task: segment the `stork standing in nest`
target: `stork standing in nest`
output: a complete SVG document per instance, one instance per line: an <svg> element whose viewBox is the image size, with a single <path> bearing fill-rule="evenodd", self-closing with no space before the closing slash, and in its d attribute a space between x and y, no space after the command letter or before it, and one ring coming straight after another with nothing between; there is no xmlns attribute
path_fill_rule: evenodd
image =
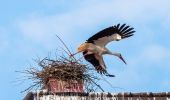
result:
<svg viewBox="0 0 170 100"><path fill-rule="evenodd" d="M88 39L85 43L81 44L78 48L78 52L72 55L72 56L78 53L83 52L83 56L85 59L87 61L93 65L97 71L98 72L102 74L106 74L109 75L106 70L106 66L103 60L103 59L102 55L106 54L113 55L119 58L126 64L126 63L121 54L122 53L116 52L112 52L108 49L105 46L112 41L118 41L122 39L128 38L129 37L134 35L132 34L136 31L132 30L135 29L130 27L125 24L122 25L118 24L113 26L112 26L105 29L97 33Z"/></svg>

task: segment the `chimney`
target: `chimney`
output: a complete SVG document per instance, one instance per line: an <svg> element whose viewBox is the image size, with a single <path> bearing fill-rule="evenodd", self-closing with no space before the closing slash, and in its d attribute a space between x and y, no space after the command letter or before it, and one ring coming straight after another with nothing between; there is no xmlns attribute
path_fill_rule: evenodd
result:
<svg viewBox="0 0 170 100"><path fill-rule="evenodd" d="M84 92L84 87L83 80L79 81L81 80L68 80L70 79L66 80L60 80L56 78L49 78L49 80L47 86L47 90L52 93L61 92L80 92L78 93L82 92L80 93Z"/></svg>

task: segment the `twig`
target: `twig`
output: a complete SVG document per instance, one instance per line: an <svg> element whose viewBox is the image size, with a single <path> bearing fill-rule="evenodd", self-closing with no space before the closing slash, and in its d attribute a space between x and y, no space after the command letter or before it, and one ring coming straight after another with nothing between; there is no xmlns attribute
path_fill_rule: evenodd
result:
<svg viewBox="0 0 170 100"><path fill-rule="evenodd" d="M56 34L57 37L65 47L69 53L71 55L72 55L71 51L69 49L62 39ZM76 61L75 57L73 56L72 56L74 59Z"/></svg>
<svg viewBox="0 0 170 100"><path fill-rule="evenodd" d="M110 88L116 89L114 88L123 89L125 88L117 87L113 86L110 82L101 75L102 79L108 84L112 87Z"/></svg>
<svg viewBox="0 0 170 100"><path fill-rule="evenodd" d="M92 81L90 82L93 82L98 88L99 86L100 91L101 89L103 93L104 91L101 87L100 85L99 85L90 78L88 79Z"/></svg>

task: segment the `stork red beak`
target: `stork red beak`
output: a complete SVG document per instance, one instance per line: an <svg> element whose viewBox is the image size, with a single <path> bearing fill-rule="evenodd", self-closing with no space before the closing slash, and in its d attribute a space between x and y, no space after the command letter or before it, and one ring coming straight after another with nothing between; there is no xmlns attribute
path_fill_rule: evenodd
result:
<svg viewBox="0 0 170 100"><path fill-rule="evenodd" d="M123 57L122 56L121 54L119 57L125 64L127 64Z"/></svg>

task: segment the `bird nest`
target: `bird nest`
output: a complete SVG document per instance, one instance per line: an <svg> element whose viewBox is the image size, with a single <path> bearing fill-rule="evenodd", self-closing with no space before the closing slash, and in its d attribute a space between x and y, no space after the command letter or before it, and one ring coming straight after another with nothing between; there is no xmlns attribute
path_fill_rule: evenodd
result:
<svg viewBox="0 0 170 100"><path fill-rule="evenodd" d="M78 61L75 59L67 57L61 57L60 59L54 60L46 58L42 59L44 60L39 60L37 61L38 65L38 67L32 67L25 70L21 72L29 76L29 77L26 78L29 79L34 82L33 83L33 84L23 91L22 92L39 89L44 89L48 84L50 78L51 78L67 82L75 81L76 80L78 82L83 82L83 83L85 87L85 91L88 92L94 91L99 88L100 89L103 91L103 89L95 82L99 80L101 80L93 73L96 73L92 67L87 65L82 64L82 62Z"/></svg>
<svg viewBox="0 0 170 100"><path fill-rule="evenodd" d="M39 64L42 68L42 70L37 72L38 71L33 72L36 73L36 77L40 79L42 82L42 83L46 84L46 82L47 82L49 78L53 78L64 81L73 80L81 81L82 80L86 80L86 77L87 79L85 72L86 74L87 68L86 69L85 65L82 65L76 62L69 61L68 58L66 61L66 59L61 60L57 60L43 59ZM47 64L44 62L48 62Z"/></svg>

